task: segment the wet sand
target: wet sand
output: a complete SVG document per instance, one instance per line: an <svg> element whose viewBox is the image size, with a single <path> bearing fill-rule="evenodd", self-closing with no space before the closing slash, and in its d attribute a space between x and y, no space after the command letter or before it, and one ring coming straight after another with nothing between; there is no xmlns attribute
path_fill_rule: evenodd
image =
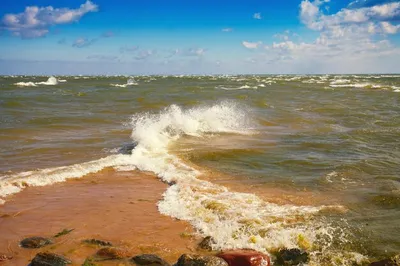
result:
<svg viewBox="0 0 400 266"><path fill-rule="evenodd" d="M152 253L160 255L173 264L181 254L194 251L198 238L189 224L160 214L157 209L156 203L162 198L162 193L167 189L167 185L161 182L153 175L140 172L116 172L110 168L97 173L63 183L42 187L29 187L22 192L8 198L6 203L0 207L0 255L4 254L14 258L8 261L0 262L1 265L27 265L37 252L48 251L63 255L71 259L75 265L81 265L87 257L95 254L99 247L82 244L81 240L93 238L109 241L115 245L127 248L132 255L147 253ZM51 237L66 228L75 230L68 234L54 239L55 244L39 249L24 249L19 246L19 241L26 237L35 236ZM101 265L116 265L121 262L102 262Z"/></svg>

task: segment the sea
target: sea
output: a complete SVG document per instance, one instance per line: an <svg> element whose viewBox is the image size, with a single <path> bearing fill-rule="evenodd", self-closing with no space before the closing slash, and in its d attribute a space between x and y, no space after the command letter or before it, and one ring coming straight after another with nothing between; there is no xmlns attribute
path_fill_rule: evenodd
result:
<svg viewBox="0 0 400 266"><path fill-rule="evenodd" d="M177 76L0 76L0 204L5 204L27 187L47 186L97 173L111 168L118 172L143 172L150 173L169 185L156 206L160 213L189 223L201 236L212 236L215 240L212 249L249 248L271 254L282 248L298 248L308 252L311 265L363 265L367 262L392 256L400 252L400 75L390 74L370 75L249 75Z"/></svg>

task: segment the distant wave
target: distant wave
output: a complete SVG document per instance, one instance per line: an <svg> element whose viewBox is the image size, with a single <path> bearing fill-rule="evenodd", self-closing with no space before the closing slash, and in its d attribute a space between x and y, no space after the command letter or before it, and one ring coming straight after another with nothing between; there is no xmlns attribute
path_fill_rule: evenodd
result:
<svg viewBox="0 0 400 266"><path fill-rule="evenodd" d="M118 87L124 87L124 88L128 86L135 86L139 84L135 81L135 80L131 78L132 79L128 79L126 84L110 84L111 86Z"/></svg>
<svg viewBox="0 0 400 266"><path fill-rule="evenodd" d="M339 83L335 82L337 83L330 83L330 85L328 86L335 88L356 88L375 89L390 89L393 87L391 86L387 86L378 84L368 83L348 83L342 82L344 83Z"/></svg>
<svg viewBox="0 0 400 266"><path fill-rule="evenodd" d="M223 85L220 85L215 87L216 89L227 90L234 90L251 89L256 89L259 87L257 86L253 86L245 85L238 87L227 87ZM265 86L264 84L260 84L263 86L258 85L261 87Z"/></svg>
<svg viewBox="0 0 400 266"><path fill-rule="evenodd" d="M26 82L18 82L13 85L24 87L36 87L38 85L56 85L60 82L55 77L51 76L52 77L49 77L47 81L43 82L30 82L32 81ZM66 82L66 80L62 80L61 82Z"/></svg>

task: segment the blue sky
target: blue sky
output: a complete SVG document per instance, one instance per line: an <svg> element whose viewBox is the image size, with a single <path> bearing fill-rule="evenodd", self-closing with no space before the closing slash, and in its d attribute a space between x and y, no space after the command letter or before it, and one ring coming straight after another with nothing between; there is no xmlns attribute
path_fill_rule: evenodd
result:
<svg viewBox="0 0 400 266"><path fill-rule="evenodd" d="M0 74L211 74L258 73L262 74L277 73L400 73L400 1L376 0L337 1L333 0L287 0L283 1L249 0L214 1L154 0L139 1L79 0L2 0L0 4Z"/></svg>

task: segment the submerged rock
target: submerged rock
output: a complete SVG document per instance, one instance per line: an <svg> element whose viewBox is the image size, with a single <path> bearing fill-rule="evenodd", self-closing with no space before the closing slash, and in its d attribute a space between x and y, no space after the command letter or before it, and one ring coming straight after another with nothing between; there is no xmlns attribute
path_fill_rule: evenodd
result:
<svg viewBox="0 0 400 266"><path fill-rule="evenodd" d="M95 239L86 239L82 241L83 243L88 244L102 246L113 246L111 242Z"/></svg>
<svg viewBox="0 0 400 266"><path fill-rule="evenodd" d="M205 237L198 245L198 248L201 249L211 251L212 249L212 245L217 243L216 242L211 236L210 236Z"/></svg>
<svg viewBox="0 0 400 266"><path fill-rule="evenodd" d="M52 244L53 242L49 239L41 237L31 237L23 239L20 243L20 246L24 248L40 248L44 246Z"/></svg>
<svg viewBox="0 0 400 266"><path fill-rule="evenodd" d="M369 264L369 266L400 266L400 254L398 255L397 255L392 258L382 260Z"/></svg>
<svg viewBox="0 0 400 266"><path fill-rule="evenodd" d="M93 258L88 258L83 262L82 266L95 266L98 264L95 264L95 261L94 263Z"/></svg>
<svg viewBox="0 0 400 266"><path fill-rule="evenodd" d="M56 238L62 236L63 236L70 233L75 230L74 228L72 229L64 229L55 235L53 236Z"/></svg>
<svg viewBox="0 0 400 266"><path fill-rule="evenodd" d="M62 266L73 263L72 262L72 261L60 255L52 253L46 253L48 252L44 253L38 253L34 258L31 263L31 266Z"/></svg>
<svg viewBox="0 0 400 266"><path fill-rule="evenodd" d="M114 247L106 247L97 251L96 256L103 259L122 259L128 257L129 257L128 251L126 249Z"/></svg>
<svg viewBox="0 0 400 266"><path fill-rule="evenodd" d="M204 256L188 254L184 254L179 258L177 264L176 262L176 266L228 266L228 263L223 259L218 257L212 256Z"/></svg>
<svg viewBox="0 0 400 266"><path fill-rule="evenodd" d="M236 250L232 250L224 251L217 255L219 257L225 260L229 265L230 266L270 266L270 260L269 256L263 253L254 250L244 249L240 249Z"/></svg>
<svg viewBox="0 0 400 266"><path fill-rule="evenodd" d="M297 265L306 263L309 260L308 253L299 249L295 248L291 249L282 249L276 254L277 260L277 262L281 265Z"/></svg>
<svg viewBox="0 0 400 266"><path fill-rule="evenodd" d="M130 260L133 262L138 265L155 266L169 266L171 265L158 256L153 254L144 254L136 256L135 256Z"/></svg>

